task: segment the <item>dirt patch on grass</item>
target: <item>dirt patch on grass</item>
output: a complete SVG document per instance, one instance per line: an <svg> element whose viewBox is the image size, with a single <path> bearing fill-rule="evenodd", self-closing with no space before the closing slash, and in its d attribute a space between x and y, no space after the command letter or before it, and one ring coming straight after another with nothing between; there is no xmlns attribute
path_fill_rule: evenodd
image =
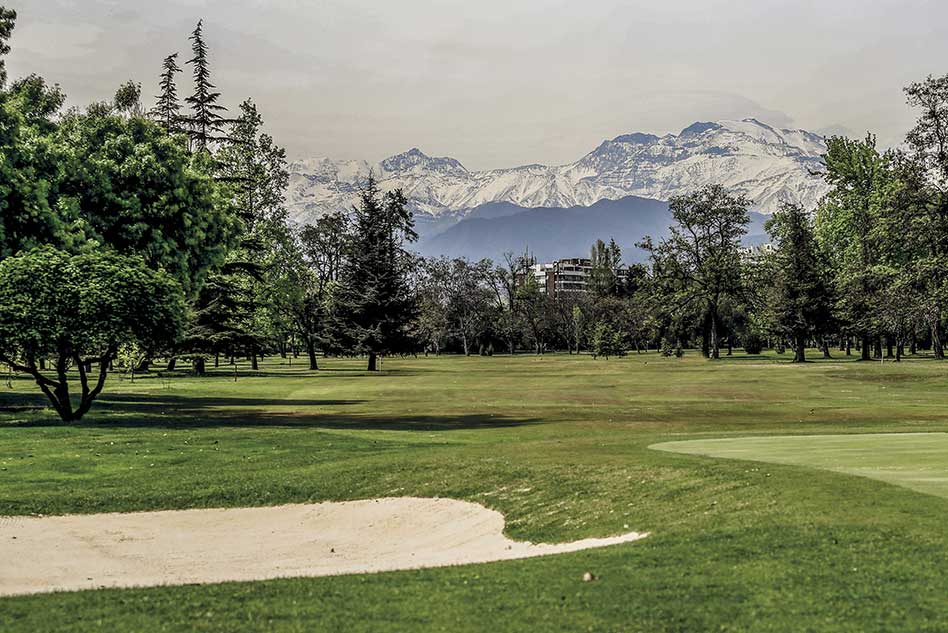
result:
<svg viewBox="0 0 948 633"><path fill-rule="evenodd" d="M639 533L559 544L537 544L513 541L503 535L504 516L477 504L449 499L389 498L373 500L252 508L191 510L42 517L0 517L0 596L66 590L255 580L364 573L507 560L582 550L633 541L648 535Z"/></svg>

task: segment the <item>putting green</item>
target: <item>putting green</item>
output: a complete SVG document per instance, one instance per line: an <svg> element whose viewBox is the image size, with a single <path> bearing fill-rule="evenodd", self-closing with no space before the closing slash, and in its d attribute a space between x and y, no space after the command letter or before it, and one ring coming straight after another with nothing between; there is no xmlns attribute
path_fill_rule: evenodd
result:
<svg viewBox="0 0 948 633"><path fill-rule="evenodd" d="M670 442L652 445L652 449L719 458L737 459L808 467L855 475L883 481L921 492L948 498L948 433L897 433L893 434L867 434L750 437Z"/></svg>

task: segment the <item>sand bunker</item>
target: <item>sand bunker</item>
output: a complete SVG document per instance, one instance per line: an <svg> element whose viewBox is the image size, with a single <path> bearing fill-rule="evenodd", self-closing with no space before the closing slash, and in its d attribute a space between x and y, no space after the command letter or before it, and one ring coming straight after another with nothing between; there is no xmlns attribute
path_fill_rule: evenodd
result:
<svg viewBox="0 0 948 633"><path fill-rule="evenodd" d="M516 559L588 549L633 541L648 535L639 533L550 545L512 541L502 534L504 519L500 513L472 503L448 499L390 498L374 500L236 509L212 509L42 517L0 517L0 595L8 595L98 588L259 580L283 577L321 576L386 571Z"/></svg>

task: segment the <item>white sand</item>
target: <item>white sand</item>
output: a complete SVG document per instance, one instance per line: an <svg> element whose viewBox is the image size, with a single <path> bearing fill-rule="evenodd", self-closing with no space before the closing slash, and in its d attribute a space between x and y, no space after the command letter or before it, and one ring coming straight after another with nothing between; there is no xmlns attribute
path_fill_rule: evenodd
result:
<svg viewBox="0 0 948 633"><path fill-rule="evenodd" d="M449 499L389 498L374 500L251 508L191 510L42 517L0 517L0 596L80 589L257 580L283 577L320 576L375 572L506 560L575 551L634 541L648 535L637 533L551 545L512 541L503 535L504 516L477 504Z"/></svg>

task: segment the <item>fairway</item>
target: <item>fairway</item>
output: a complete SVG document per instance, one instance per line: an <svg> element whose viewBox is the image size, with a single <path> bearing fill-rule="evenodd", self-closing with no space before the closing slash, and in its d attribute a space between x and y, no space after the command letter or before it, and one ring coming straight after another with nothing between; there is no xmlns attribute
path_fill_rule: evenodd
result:
<svg viewBox="0 0 948 633"><path fill-rule="evenodd" d="M653 449L718 458L735 459L804 466L876 479L924 493L948 498L948 433L902 433L898 434L877 434L753 437L672 442L653 445Z"/></svg>
<svg viewBox="0 0 948 633"><path fill-rule="evenodd" d="M598 361L587 355L386 358L378 375L367 374L362 359L320 359L320 371L308 371L300 360L270 358L255 372L246 364L212 370L206 378L154 370L132 381L115 375L87 419L69 424L58 422L28 379L15 378L0 391L0 516L82 514L213 508L251 508L393 497L448 498L479 504L503 515L505 538L536 543L564 543L637 531L650 534L637 542L527 559L368 574L141 588L117 588L0 598L0 630L283 631L541 630L546 631L941 631L948 628L948 499L804 464L754 463L651 449L657 444L764 436L760 443L793 435L830 436L813 442L877 441L853 450L878 461L854 465L878 470L895 465L943 477L948 426L948 391L943 364L926 359L882 364L832 360L794 366L777 354L743 355L711 363L691 353L681 360L652 353ZM900 441L929 445L916 454Z"/></svg>

